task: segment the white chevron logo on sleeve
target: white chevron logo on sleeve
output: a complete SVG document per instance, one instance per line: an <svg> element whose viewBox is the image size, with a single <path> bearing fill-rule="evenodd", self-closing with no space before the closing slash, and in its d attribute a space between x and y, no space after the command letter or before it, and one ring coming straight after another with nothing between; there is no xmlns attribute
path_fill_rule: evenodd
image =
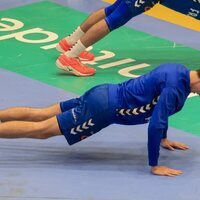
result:
<svg viewBox="0 0 200 200"><path fill-rule="evenodd" d="M135 3L135 7L139 7L146 2L143 0L137 0Z"/></svg>
<svg viewBox="0 0 200 200"><path fill-rule="evenodd" d="M150 104L146 105L146 110L150 110L151 108Z"/></svg>
<svg viewBox="0 0 200 200"><path fill-rule="evenodd" d="M157 98L154 98L152 103L154 104L152 105L156 105L159 99L159 95Z"/></svg>
<svg viewBox="0 0 200 200"><path fill-rule="evenodd" d="M125 116L128 115L137 115L145 113L150 110L156 105L158 101L160 96L158 96L152 100L152 103L145 105L147 106L142 106L138 108L130 109L118 109L116 110L118 114Z"/></svg>
<svg viewBox="0 0 200 200"><path fill-rule="evenodd" d="M135 115L138 115L140 113L137 113L137 108L133 109L132 113Z"/></svg>
<svg viewBox="0 0 200 200"><path fill-rule="evenodd" d="M142 106L139 111L142 113L143 113L147 112L144 110L144 106Z"/></svg>
<svg viewBox="0 0 200 200"><path fill-rule="evenodd" d="M124 113L124 109L122 109L118 112L122 115L126 115Z"/></svg>
<svg viewBox="0 0 200 200"><path fill-rule="evenodd" d="M130 114L131 110L132 109L127 109L126 113L129 115L131 115L131 112Z"/></svg>

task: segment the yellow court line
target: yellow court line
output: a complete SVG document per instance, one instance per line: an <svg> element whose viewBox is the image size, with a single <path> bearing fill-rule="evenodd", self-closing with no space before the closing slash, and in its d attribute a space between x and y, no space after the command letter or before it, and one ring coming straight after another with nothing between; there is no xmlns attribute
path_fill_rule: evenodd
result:
<svg viewBox="0 0 200 200"><path fill-rule="evenodd" d="M144 13L152 17L160 19L174 24L179 25L192 30L200 32L200 21L188 16L182 14L174 11L165 7L161 5L158 4L155 6L150 10ZM101 0L108 3L112 3L116 1L114 0Z"/></svg>

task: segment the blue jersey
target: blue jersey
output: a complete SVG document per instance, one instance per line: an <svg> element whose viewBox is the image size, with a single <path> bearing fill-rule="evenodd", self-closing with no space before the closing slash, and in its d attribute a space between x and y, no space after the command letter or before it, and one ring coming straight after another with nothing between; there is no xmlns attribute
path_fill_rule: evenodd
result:
<svg viewBox="0 0 200 200"><path fill-rule="evenodd" d="M200 19L200 0L185 0L184 2L180 0L161 0L160 3L165 6L176 11L181 13L195 18Z"/></svg>
<svg viewBox="0 0 200 200"><path fill-rule="evenodd" d="M155 5L158 3L162 4L162 5L181 13L195 18L199 20L200 18L200 0L185 0L184 2L180 0L115 0L117 1L113 4L105 8L105 12L106 16L105 20L108 26L110 31L111 31L120 27L126 23L131 19L136 16L141 14L150 9Z"/></svg>
<svg viewBox="0 0 200 200"><path fill-rule="evenodd" d="M153 166L157 165L159 154L160 143L162 138L166 137L166 133L168 128L168 117L173 114L181 110L190 92L190 87L189 70L185 67L181 65L177 64L164 64L147 74L135 79L131 79L127 81L120 84L114 84L109 86L109 93L110 105L116 109L116 113L113 117L113 123L131 125L137 124L141 124L149 122L148 133L148 141L149 163L152 167Z"/></svg>

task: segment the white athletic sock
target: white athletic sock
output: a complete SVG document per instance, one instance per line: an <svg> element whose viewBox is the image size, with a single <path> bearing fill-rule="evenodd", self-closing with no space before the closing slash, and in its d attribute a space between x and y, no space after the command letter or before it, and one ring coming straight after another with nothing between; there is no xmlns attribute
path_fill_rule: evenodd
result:
<svg viewBox="0 0 200 200"><path fill-rule="evenodd" d="M65 55L69 57L78 57L80 53L86 49L86 48L79 39L78 42L75 44L73 46L69 51L65 52Z"/></svg>
<svg viewBox="0 0 200 200"><path fill-rule="evenodd" d="M72 45L76 43L85 33L81 30L80 25L74 32L67 37L65 38L70 45Z"/></svg>

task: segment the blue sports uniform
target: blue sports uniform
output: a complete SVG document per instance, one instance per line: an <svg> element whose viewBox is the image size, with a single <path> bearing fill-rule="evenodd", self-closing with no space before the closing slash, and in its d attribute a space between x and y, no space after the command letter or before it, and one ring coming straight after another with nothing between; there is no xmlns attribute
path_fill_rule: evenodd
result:
<svg viewBox="0 0 200 200"><path fill-rule="evenodd" d="M200 0L186 0L183 2L180 0L118 0L113 4L105 8L106 18L107 19L105 19L110 30L111 31L123 25L127 22L132 18L148 10L158 3L162 4L162 5L181 13L195 18L199 20L200 18Z"/></svg>
<svg viewBox="0 0 200 200"><path fill-rule="evenodd" d="M149 123L148 132L148 142L149 164L151 166L156 166L158 163L159 151L161 139L166 137L168 126L168 117L173 114L181 110L190 91L190 85L189 70L185 67L179 64L163 64L147 74L135 79L131 79L120 84L106 84L97 86L88 91L82 97L59 103L63 112L57 116L58 121L61 131L66 138L69 144L71 145L97 132L111 124L115 123L120 124L131 125Z"/></svg>

